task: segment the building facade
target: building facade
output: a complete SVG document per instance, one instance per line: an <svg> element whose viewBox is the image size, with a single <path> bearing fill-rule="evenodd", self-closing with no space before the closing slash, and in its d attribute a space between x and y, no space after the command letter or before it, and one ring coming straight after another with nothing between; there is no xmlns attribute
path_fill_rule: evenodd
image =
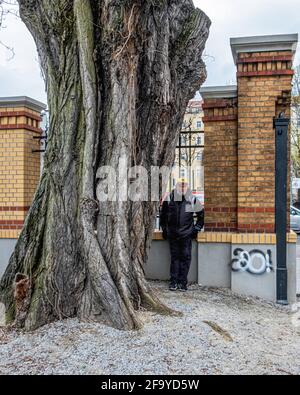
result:
<svg viewBox="0 0 300 395"><path fill-rule="evenodd" d="M176 151L176 155L172 177L171 189L175 187L177 177L182 177L188 179L193 193L204 194L204 173L203 158L205 139L203 118L204 114L203 109L203 101L195 99L190 101L186 110L182 127L182 130Z"/></svg>
<svg viewBox="0 0 300 395"><path fill-rule="evenodd" d="M296 250L297 236L289 230L290 178L290 152L287 153L287 161L283 161L278 146L287 151L290 146L290 133L282 128L275 129L275 124L287 124L290 117L290 111L293 71L292 67L298 41L298 34L286 35L231 38L233 58L237 68L237 85L208 87L201 90L203 100L205 135L204 164L205 204L205 228L194 244L192 266L190 279L204 286L229 288L239 294L255 296L281 303L295 303L297 291ZM168 259L168 246L162 241L160 233L156 233L147 269L149 278L168 278L168 266L160 263ZM284 173L285 180L284 184L286 195L278 197L278 187L277 176ZM285 226L279 229L277 222L282 221L286 215ZM283 289L283 284L286 292L281 300L278 291ZM287 172L280 171L282 165L287 167Z"/></svg>

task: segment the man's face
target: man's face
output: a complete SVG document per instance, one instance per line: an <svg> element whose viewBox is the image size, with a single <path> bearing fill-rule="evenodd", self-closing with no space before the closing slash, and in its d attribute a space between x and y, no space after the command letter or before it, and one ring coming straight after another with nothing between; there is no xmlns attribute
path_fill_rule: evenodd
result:
<svg viewBox="0 0 300 395"><path fill-rule="evenodd" d="M182 195L185 195L187 192L188 188L188 184L186 183L177 183L177 192Z"/></svg>

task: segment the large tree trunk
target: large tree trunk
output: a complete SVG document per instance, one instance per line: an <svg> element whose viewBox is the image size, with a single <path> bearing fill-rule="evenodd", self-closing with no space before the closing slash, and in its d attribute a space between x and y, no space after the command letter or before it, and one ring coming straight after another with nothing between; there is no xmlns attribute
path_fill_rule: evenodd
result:
<svg viewBox="0 0 300 395"><path fill-rule="evenodd" d="M97 170L104 165L123 168L122 160L126 158L129 166L143 166L149 171L152 166L172 166L176 146L186 106L206 77L205 65L201 59L211 22L202 11L195 9L191 0L19 0L21 16L35 38L46 82L50 115L50 136L43 175L23 230L0 286L1 300L5 303L8 324L22 316L18 326L33 329L58 319L77 316L83 319L101 320L121 329L132 329L141 327L137 312L141 307L164 313L173 313L158 300L145 280L144 268L152 236L154 218L158 203L146 202L97 202L96 188L105 180L97 179ZM19 315L16 310L12 285L17 273L27 276L31 285L27 313Z"/></svg>

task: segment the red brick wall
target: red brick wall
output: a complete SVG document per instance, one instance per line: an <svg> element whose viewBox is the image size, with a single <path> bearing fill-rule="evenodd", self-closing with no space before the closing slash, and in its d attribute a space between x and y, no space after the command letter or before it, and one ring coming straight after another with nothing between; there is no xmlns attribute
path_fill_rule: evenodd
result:
<svg viewBox="0 0 300 395"><path fill-rule="evenodd" d="M235 231L237 226L237 167L238 163L237 156L237 99L220 99L218 100L206 100L204 107L205 139L204 159L205 177L205 231Z"/></svg>
<svg viewBox="0 0 300 395"><path fill-rule="evenodd" d="M273 126L274 117L278 116L281 111L285 111L286 116L290 117L290 100L293 74L292 67L292 53L288 51L276 51L278 52L240 53L237 61L238 97L234 99L206 99L204 103L205 143L204 157L205 175L205 230L219 232L237 231L241 233L275 233L275 132ZM290 196L288 192L288 199L287 216L289 225L289 205ZM288 168L288 191L290 182L290 162Z"/></svg>
<svg viewBox="0 0 300 395"><path fill-rule="evenodd" d="M273 118L279 114L278 104L283 96L290 97L293 73L291 69L292 65L291 54L287 52L271 52L267 53L240 54L238 61L238 121L239 125L238 164L238 230L242 232L271 233L275 232L275 133L273 127ZM288 117L289 115L289 106L282 105Z"/></svg>
<svg viewBox="0 0 300 395"><path fill-rule="evenodd" d="M1 107L0 110L0 238L18 238L22 228L40 178L40 154L31 152L40 149L40 140L32 138L41 134L39 113L28 108L12 107Z"/></svg>

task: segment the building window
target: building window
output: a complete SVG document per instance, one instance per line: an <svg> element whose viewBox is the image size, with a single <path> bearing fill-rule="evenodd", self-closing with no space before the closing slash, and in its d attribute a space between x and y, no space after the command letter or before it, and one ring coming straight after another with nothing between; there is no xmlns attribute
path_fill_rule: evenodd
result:
<svg viewBox="0 0 300 395"><path fill-rule="evenodd" d="M196 156L196 158L198 161L202 161L203 155L203 153L202 152L198 152Z"/></svg>
<svg viewBox="0 0 300 395"><path fill-rule="evenodd" d="M182 154L181 155L181 159L183 160L187 160L187 155L188 154L184 153Z"/></svg>
<svg viewBox="0 0 300 395"><path fill-rule="evenodd" d="M181 170L180 168L180 177L185 178L186 176L186 171L183 167Z"/></svg>
<svg viewBox="0 0 300 395"><path fill-rule="evenodd" d="M197 128L201 128L202 126L202 122L201 121L197 121Z"/></svg>
<svg viewBox="0 0 300 395"><path fill-rule="evenodd" d="M199 135L197 138L197 145L201 145L202 141L201 137Z"/></svg>
<svg viewBox="0 0 300 395"><path fill-rule="evenodd" d="M187 137L185 136L181 136L181 145L184 146L187 144Z"/></svg>
<svg viewBox="0 0 300 395"><path fill-rule="evenodd" d="M199 114L201 110L199 107L188 107L186 111L187 114Z"/></svg>

